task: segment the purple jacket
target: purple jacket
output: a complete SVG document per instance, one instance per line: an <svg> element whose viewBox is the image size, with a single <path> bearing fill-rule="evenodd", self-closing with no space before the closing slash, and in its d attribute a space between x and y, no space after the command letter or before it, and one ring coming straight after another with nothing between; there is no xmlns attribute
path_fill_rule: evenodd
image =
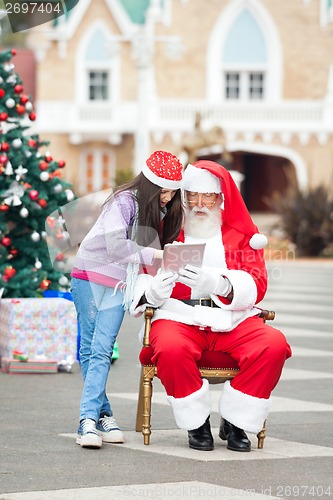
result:
<svg viewBox="0 0 333 500"><path fill-rule="evenodd" d="M136 242L131 239L129 232L130 226L134 226L135 231L135 223L137 212L137 204L131 191L125 191L120 193L104 206L102 212L93 227L86 236L82 242L74 262L74 268L88 272L95 272L120 281L126 281L127 264L130 262L151 265L154 257L155 248L139 246ZM157 244L156 248L161 248ZM155 243L159 241L155 239Z"/></svg>

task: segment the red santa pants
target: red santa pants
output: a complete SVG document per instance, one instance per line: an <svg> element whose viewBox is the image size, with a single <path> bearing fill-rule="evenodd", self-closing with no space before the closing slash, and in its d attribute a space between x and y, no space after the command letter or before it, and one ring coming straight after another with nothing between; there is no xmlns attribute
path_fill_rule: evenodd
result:
<svg viewBox="0 0 333 500"><path fill-rule="evenodd" d="M243 406L243 411L254 412L253 420L259 420L256 424L249 423L247 430L251 431L259 426L259 431L265 417L266 407L262 409L262 403L270 398L271 393L279 380L285 360L291 356L291 350L283 334L278 330L266 324L259 317L251 317L244 321L230 332L213 332L209 329L205 329L168 320L157 320L153 322L150 334L150 342L154 352L152 360L157 367L157 373L171 400L177 404L183 402L186 407L191 405L194 397L202 401L201 408L204 403L202 392L205 388L196 364L204 350L225 352L229 354L237 361L240 371L226 388L228 405L234 408L224 416L235 425L243 423L245 429L245 421L237 416L237 407ZM201 413L202 424L209 413L209 409Z"/></svg>

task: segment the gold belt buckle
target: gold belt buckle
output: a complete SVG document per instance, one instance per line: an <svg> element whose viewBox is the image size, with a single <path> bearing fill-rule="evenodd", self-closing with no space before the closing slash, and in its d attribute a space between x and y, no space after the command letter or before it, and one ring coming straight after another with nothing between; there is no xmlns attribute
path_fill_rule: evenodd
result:
<svg viewBox="0 0 333 500"><path fill-rule="evenodd" d="M202 303L204 301L208 301L211 303L208 305L204 305L205 307L212 307L212 299L209 297L205 298L199 298L199 305L203 305Z"/></svg>

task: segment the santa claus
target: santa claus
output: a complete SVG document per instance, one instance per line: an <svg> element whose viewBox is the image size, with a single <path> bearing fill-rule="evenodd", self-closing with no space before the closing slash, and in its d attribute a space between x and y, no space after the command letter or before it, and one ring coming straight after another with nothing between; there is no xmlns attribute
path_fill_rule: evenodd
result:
<svg viewBox="0 0 333 500"><path fill-rule="evenodd" d="M285 360L291 356L291 350L283 334L278 330L268 325L259 317L260 311L256 306L264 297L267 287L267 276L263 252L267 239L259 233L231 176L225 168L212 161L201 160L187 167L183 176L183 186L186 210L184 228L178 240L187 243L206 242L202 268L197 267L189 263L178 274L161 272L155 276L142 275L138 277L131 313L138 316L149 305L156 308L150 334L150 342L154 352L152 360L157 365L157 374L165 388L168 400L172 406L177 426L188 431L189 448L208 451L214 449L214 442L210 427L211 398L207 380L202 379L196 363L204 351L221 351L230 354L238 363L239 371L233 380L224 383L218 409L222 417L219 436L226 441L228 448L235 451L250 451L251 445L245 431L259 433L269 412L271 401L271 393L279 380Z"/></svg>

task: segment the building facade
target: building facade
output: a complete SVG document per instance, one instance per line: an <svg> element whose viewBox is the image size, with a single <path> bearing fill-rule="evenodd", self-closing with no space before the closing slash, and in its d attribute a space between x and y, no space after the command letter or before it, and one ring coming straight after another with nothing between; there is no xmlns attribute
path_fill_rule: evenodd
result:
<svg viewBox="0 0 333 500"><path fill-rule="evenodd" d="M36 131L51 142L53 155L67 160L66 175L79 195L104 189L112 185L118 171L137 173L146 157L155 149L165 149L181 156L184 162L198 158L210 158L220 162L238 174L240 189L251 212L269 212L274 210L269 202L276 191L283 195L290 184L296 184L302 188L328 182L333 179L333 9L331 0L167 0L81 0L76 6L56 24L46 24L30 30L29 45L34 50L37 62L37 119L34 125Z"/></svg>

